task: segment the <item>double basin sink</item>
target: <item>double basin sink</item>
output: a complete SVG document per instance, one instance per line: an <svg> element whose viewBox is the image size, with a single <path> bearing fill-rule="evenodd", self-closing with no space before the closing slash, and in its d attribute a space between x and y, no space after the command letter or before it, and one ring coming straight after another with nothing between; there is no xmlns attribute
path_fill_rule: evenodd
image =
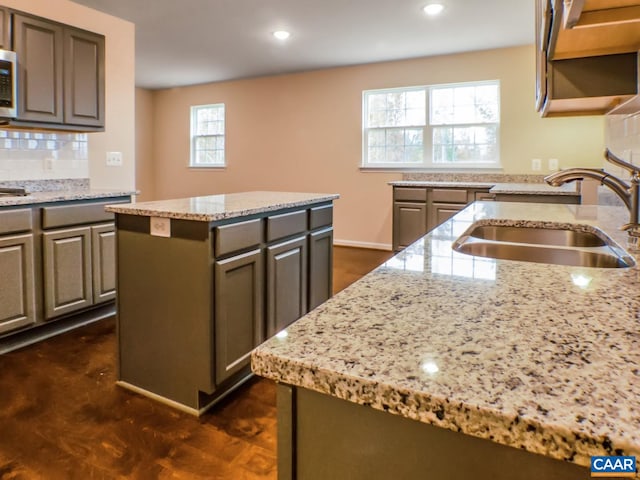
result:
<svg viewBox="0 0 640 480"><path fill-rule="evenodd" d="M635 265L635 260L611 239L599 230L573 229L561 227L551 227L517 226L483 222L471 226L464 234L453 243L452 247L456 252L477 256L501 259L586 267L613 268L627 268Z"/></svg>

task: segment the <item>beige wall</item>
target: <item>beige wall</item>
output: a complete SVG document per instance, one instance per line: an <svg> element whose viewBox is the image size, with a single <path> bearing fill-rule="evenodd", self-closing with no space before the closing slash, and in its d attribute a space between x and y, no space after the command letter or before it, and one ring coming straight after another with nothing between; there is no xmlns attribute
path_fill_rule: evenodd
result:
<svg viewBox="0 0 640 480"><path fill-rule="evenodd" d="M132 23L77 4L67 0L3 0L2 4L6 6L105 35L106 39L106 128L105 132L89 134L89 172L92 188L134 188L135 184L135 57L135 29ZM106 151L119 151L123 153L123 167L105 167Z"/></svg>
<svg viewBox="0 0 640 480"><path fill-rule="evenodd" d="M257 190L335 192L342 195L335 208L335 237L338 242L375 246L389 246L391 242L391 189L386 182L401 178L401 173L372 173L360 171L361 149L361 96L364 89L496 79L501 80L501 157L505 173L530 173L531 158L549 159L558 157L561 167L599 165L604 142L604 122L602 117L543 119L534 111L534 86L535 72L534 49L528 46L514 48L374 64L162 90L153 93L154 117L146 123L153 131L153 164L139 174L154 178L155 198L169 198L218 193ZM189 106L218 102L226 103L226 138L228 167L223 171L189 169Z"/></svg>
<svg viewBox="0 0 640 480"><path fill-rule="evenodd" d="M146 201L155 199L155 170L153 164L154 151L153 146L153 130L151 125L154 115L153 95L151 91L138 88L136 92L135 104L136 122L136 189L140 191L136 201Z"/></svg>

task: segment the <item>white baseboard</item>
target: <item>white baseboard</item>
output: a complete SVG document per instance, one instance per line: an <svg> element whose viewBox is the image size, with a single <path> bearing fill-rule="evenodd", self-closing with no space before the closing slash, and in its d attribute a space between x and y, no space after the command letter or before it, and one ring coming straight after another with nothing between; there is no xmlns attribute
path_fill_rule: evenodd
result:
<svg viewBox="0 0 640 480"><path fill-rule="evenodd" d="M367 242L363 242L347 240L334 239L333 245L338 246L342 246L363 248L379 250L392 251L392 245L390 244L377 243Z"/></svg>

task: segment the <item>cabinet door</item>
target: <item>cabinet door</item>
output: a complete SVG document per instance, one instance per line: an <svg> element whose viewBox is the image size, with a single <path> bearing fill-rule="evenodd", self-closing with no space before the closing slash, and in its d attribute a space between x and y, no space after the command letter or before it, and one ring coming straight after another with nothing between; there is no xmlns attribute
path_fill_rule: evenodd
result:
<svg viewBox="0 0 640 480"><path fill-rule="evenodd" d="M454 215L465 208L467 206L463 204L451 204L435 203L431 205L431 209L430 218L433 223L431 224L429 229L432 230L446 221Z"/></svg>
<svg viewBox="0 0 640 480"><path fill-rule="evenodd" d="M216 385L220 385L225 380L249 364L251 351L264 340L263 285L264 270L261 250L256 250L215 263L215 285L214 289L215 319L215 359Z"/></svg>
<svg viewBox="0 0 640 480"><path fill-rule="evenodd" d="M43 233L44 287L45 309L45 318L49 319L84 308L92 304L91 231L90 227L78 228L52 231Z"/></svg>
<svg viewBox="0 0 640 480"><path fill-rule="evenodd" d="M70 28L65 28L64 33L64 123L69 124L95 126L104 126L104 86L105 82L104 67L104 37L98 34Z"/></svg>
<svg viewBox="0 0 640 480"><path fill-rule="evenodd" d="M311 233L309 237L309 301L308 310L310 311L328 299L332 296L332 277L333 255L333 229L329 228L323 230Z"/></svg>
<svg viewBox="0 0 640 480"><path fill-rule="evenodd" d="M0 49L11 50L11 44L10 40L11 38L10 15L9 10L3 7L0 7Z"/></svg>
<svg viewBox="0 0 640 480"><path fill-rule="evenodd" d="M92 235L91 246L92 254L93 300L95 304L115 299L116 291L116 280L115 229L114 224L97 225L91 228Z"/></svg>
<svg viewBox="0 0 640 480"><path fill-rule="evenodd" d="M0 334L35 323L34 255L33 248L33 234L0 237Z"/></svg>
<svg viewBox="0 0 640 480"><path fill-rule="evenodd" d="M61 26L44 20L14 13L14 49L17 55L19 67L18 72L18 120L37 121L57 123L63 123L63 30Z"/></svg>
<svg viewBox="0 0 640 480"><path fill-rule="evenodd" d="M393 248L395 252L409 245L422 236L427 233L427 212L426 203L395 202L393 213Z"/></svg>
<svg viewBox="0 0 640 480"><path fill-rule="evenodd" d="M306 237L301 237L293 240L267 247L267 337L270 337L286 327L306 313L307 309L307 264Z"/></svg>

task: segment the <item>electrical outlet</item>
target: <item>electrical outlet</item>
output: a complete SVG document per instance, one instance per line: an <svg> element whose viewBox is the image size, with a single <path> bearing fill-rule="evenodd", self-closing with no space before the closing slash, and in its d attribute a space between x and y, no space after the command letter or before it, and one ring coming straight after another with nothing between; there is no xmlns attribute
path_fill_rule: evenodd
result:
<svg viewBox="0 0 640 480"><path fill-rule="evenodd" d="M548 169L554 171L559 169L559 163L558 159L554 158L552 158L548 160Z"/></svg>
<svg viewBox="0 0 640 480"><path fill-rule="evenodd" d="M531 160L531 169L534 171L540 171L541 169L541 159L537 159L537 158Z"/></svg>
<svg viewBox="0 0 640 480"><path fill-rule="evenodd" d="M108 166L117 167L122 166L122 152L106 152L106 165Z"/></svg>
<svg viewBox="0 0 640 480"><path fill-rule="evenodd" d="M46 157L43 162L43 170L48 171L53 170L55 162L55 159L52 157Z"/></svg>

